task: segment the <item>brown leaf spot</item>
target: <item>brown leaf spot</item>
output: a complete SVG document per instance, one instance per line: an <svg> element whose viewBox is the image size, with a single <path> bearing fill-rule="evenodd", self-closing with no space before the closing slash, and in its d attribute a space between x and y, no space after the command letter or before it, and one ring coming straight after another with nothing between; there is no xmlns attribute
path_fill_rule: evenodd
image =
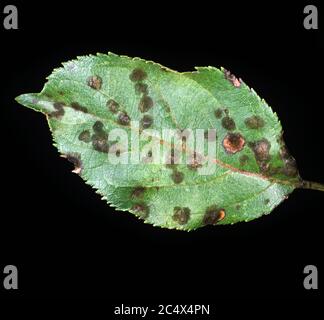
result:
<svg viewBox="0 0 324 320"><path fill-rule="evenodd" d="M102 83L102 78L100 76L94 75L95 76L90 76L87 80L87 82L88 86L92 88L92 89L99 90L101 89Z"/></svg>
<svg viewBox="0 0 324 320"><path fill-rule="evenodd" d="M145 192L146 188L144 187L139 186L137 187L133 190L133 191L131 195L132 198L142 198Z"/></svg>
<svg viewBox="0 0 324 320"><path fill-rule="evenodd" d="M234 76L231 72L225 69L224 70L224 75L227 80L231 82L233 86L239 88L241 85L241 81Z"/></svg>
<svg viewBox="0 0 324 320"><path fill-rule="evenodd" d="M187 207L174 207L174 212L172 218L173 220L177 222L181 225L183 225L187 223L190 217L190 209Z"/></svg>
<svg viewBox="0 0 324 320"><path fill-rule="evenodd" d="M175 182L173 183L179 184L183 181L184 177L184 174L182 172L178 171L175 169L174 169L171 175L171 179Z"/></svg>
<svg viewBox="0 0 324 320"><path fill-rule="evenodd" d="M123 111L118 114L118 118L117 122L122 125L126 126L130 124L130 120L131 120L127 113Z"/></svg>
<svg viewBox="0 0 324 320"><path fill-rule="evenodd" d="M97 133L101 133L103 131L103 127L104 127L102 122L100 121L96 121L93 126L93 130Z"/></svg>
<svg viewBox="0 0 324 320"><path fill-rule="evenodd" d="M145 129L150 127L153 123L153 118L149 115L144 115L142 119L140 121L140 126Z"/></svg>
<svg viewBox="0 0 324 320"><path fill-rule="evenodd" d="M141 99L139 103L139 109L142 113L146 112L151 108L153 107L153 102L152 98L146 95L144 95Z"/></svg>
<svg viewBox="0 0 324 320"><path fill-rule="evenodd" d="M241 134L237 133L228 133L225 137L223 141L223 146L226 152L230 154L234 154L242 150L245 144L245 140Z"/></svg>
<svg viewBox="0 0 324 320"><path fill-rule="evenodd" d="M236 127L235 123L233 119L227 116L223 118L221 122L222 125L226 130L233 131Z"/></svg>
<svg viewBox="0 0 324 320"><path fill-rule="evenodd" d="M65 107L64 103L59 102L55 102L53 105L53 107L57 110L52 112L48 115L51 118L61 119L63 116L65 112L64 109L64 105Z"/></svg>
<svg viewBox="0 0 324 320"><path fill-rule="evenodd" d="M246 118L244 122L247 127L251 129L258 129L264 127L265 123L263 119L261 117L257 116L252 116L248 118Z"/></svg>
<svg viewBox="0 0 324 320"><path fill-rule="evenodd" d="M72 102L71 104L71 108L72 108L77 111L80 111L84 113L88 113L88 109L86 107L82 106L78 103L76 102Z"/></svg>
<svg viewBox="0 0 324 320"><path fill-rule="evenodd" d="M223 110L220 108L219 108L215 110L214 114L217 119L220 119L221 118L223 114Z"/></svg>
<svg viewBox="0 0 324 320"><path fill-rule="evenodd" d="M291 156L286 146L282 146L280 150L280 155L282 160L284 164L283 173L284 174L290 177L293 177L297 175L298 173L298 171L295 159Z"/></svg>
<svg viewBox="0 0 324 320"><path fill-rule="evenodd" d="M87 130L85 130L81 132L78 137L79 140L85 142L85 143L89 143L91 140L91 136L89 131Z"/></svg>
<svg viewBox="0 0 324 320"><path fill-rule="evenodd" d="M251 142L248 144L249 146L253 151L255 155L256 160L260 162L268 161L270 160L270 156L269 151L271 147L271 145L269 141L266 139L264 138L260 140L255 142Z"/></svg>
<svg viewBox="0 0 324 320"><path fill-rule="evenodd" d="M148 217L149 213L149 207L144 203L136 203L131 207L131 211L135 212L139 217L139 218L144 219Z"/></svg>
<svg viewBox="0 0 324 320"><path fill-rule="evenodd" d="M148 93L147 84L141 83L136 83L135 86L135 92L139 94L144 94L146 95Z"/></svg>
<svg viewBox="0 0 324 320"><path fill-rule="evenodd" d="M131 81L135 82L140 81L141 81L147 78L147 73L143 70L140 68L135 68L131 73L129 77Z"/></svg>
<svg viewBox="0 0 324 320"><path fill-rule="evenodd" d="M106 105L109 110L113 113L117 113L119 110L119 105L115 100L111 99L107 101Z"/></svg>
<svg viewBox="0 0 324 320"><path fill-rule="evenodd" d="M106 153L108 153L109 149L109 146L107 142L107 135L105 136L102 135L100 133L92 135L91 140L92 138L92 145L94 149L95 150L99 152Z"/></svg>
<svg viewBox="0 0 324 320"><path fill-rule="evenodd" d="M80 174L82 170L82 166L81 157L79 153L70 153L66 155L66 159L71 162L74 166L75 167L73 171L72 172L79 174Z"/></svg>
<svg viewBox="0 0 324 320"><path fill-rule="evenodd" d="M205 214L203 218L203 223L206 225L213 225L217 224L220 221L224 219L226 214L224 209L220 209L216 207L218 206L211 206L206 209Z"/></svg>

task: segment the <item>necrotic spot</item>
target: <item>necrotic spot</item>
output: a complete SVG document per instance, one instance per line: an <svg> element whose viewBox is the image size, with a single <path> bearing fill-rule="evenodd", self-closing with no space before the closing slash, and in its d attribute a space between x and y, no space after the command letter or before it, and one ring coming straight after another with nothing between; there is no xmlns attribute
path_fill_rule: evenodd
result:
<svg viewBox="0 0 324 320"><path fill-rule="evenodd" d="M171 175L171 179L175 182L173 183L179 184L183 181L184 177L184 174L183 173L178 171L175 169L174 169Z"/></svg>
<svg viewBox="0 0 324 320"><path fill-rule="evenodd" d="M87 82L88 86L92 88L92 89L99 90L101 89L102 84L102 80L100 76L94 75L95 76L90 76L87 80Z"/></svg>
<svg viewBox="0 0 324 320"><path fill-rule="evenodd" d="M173 217L172 215L173 220L177 222L181 225L183 225L187 223L190 217L190 209L187 207L174 207Z"/></svg>
<svg viewBox="0 0 324 320"><path fill-rule="evenodd" d="M234 154L242 150L245 144L245 141L242 135L238 133L230 133L226 135L223 141L223 146L226 152L230 154Z"/></svg>
<svg viewBox="0 0 324 320"><path fill-rule="evenodd" d="M284 174L290 177L296 176L298 173L297 165L295 160L290 154L286 146L282 146L280 150L280 156L284 164L284 167L282 171L283 173Z"/></svg>
<svg viewBox="0 0 324 320"><path fill-rule="evenodd" d="M108 109L113 113L117 113L119 110L119 105L115 100L111 99L107 101L107 105L106 103Z"/></svg>
<svg viewBox="0 0 324 320"><path fill-rule="evenodd" d="M64 105L65 107L64 103L59 102L55 102L53 105L53 106L55 109L55 111L51 112L49 115L50 118L54 118L61 119L63 116L65 112L64 109Z"/></svg>
<svg viewBox="0 0 324 320"><path fill-rule="evenodd" d="M131 81L135 82L144 80L147 76L146 72L140 68L135 68L131 73L129 77Z"/></svg>
<svg viewBox="0 0 324 320"><path fill-rule="evenodd" d="M94 149L95 150L99 152L106 153L108 153L109 149L109 144L108 146L107 139L108 135L106 134L105 136L100 133L92 135L91 140L92 138L92 145Z"/></svg>
<svg viewBox="0 0 324 320"><path fill-rule="evenodd" d="M270 142L266 139L265 138L255 142L251 142L248 144L249 146L253 151L255 155L256 160L261 162L270 160L270 156L269 151L271 146Z"/></svg>
<svg viewBox="0 0 324 320"><path fill-rule="evenodd" d="M131 211L135 212L139 217L139 218L144 219L148 217L149 213L149 207L144 203L136 203L131 207Z"/></svg>
<svg viewBox="0 0 324 320"><path fill-rule="evenodd" d="M143 83L136 83L135 86L135 92L139 94L147 94L148 92L147 85Z"/></svg>
<svg viewBox="0 0 324 320"><path fill-rule="evenodd" d="M82 168L82 166L81 157L79 153L70 153L66 155L67 160L71 162L74 166L74 170L72 172L79 174L81 172Z"/></svg>
<svg viewBox="0 0 324 320"><path fill-rule="evenodd" d="M257 116L252 116L250 117L245 119L245 121L244 121L246 126L251 129L257 129L262 128L265 124L264 120L261 117Z"/></svg>
<svg viewBox="0 0 324 320"><path fill-rule="evenodd" d="M87 143L91 141L91 136L89 131L87 130L85 130L81 132L78 137L79 140Z"/></svg>
<svg viewBox="0 0 324 320"><path fill-rule="evenodd" d="M145 129L150 127L151 126L153 122L153 118L152 117L148 115L144 115L142 119L141 118L140 123L141 127Z"/></svg>
<svg viewBox="0 0 324 320"><path fill-rule="evenodd" d="M225 218L225 211L226 210L217 208L217 206L211 206L206 209L205 214L203 218L203 223L206 225L214 225Z"/></svg>
<svg viewBox="0 0 324 320"><path fill-rule="evenodd" d="M102 131L103 129L103 123L100 121L96 121L93 126L93 130L98 133Z"/></svg>
<svg viewBox="0 0 324 320"><path fill-rule="evenodd" d="M146 189L144 188L146 187L144 187L138 186L140 187L136 187L132 192L131 197L134 198L139 198L143 197L144 194Z"/></svg>
<svg viewBox="0 0 324 320"><path fill-rule="evenodd" d="M130 121L130 118L126 112L123 111L118 114L118 118L117 122L122 125L129 125Z"/></svg>
<svg viewBox="0 0 324 320"><path fill-rule="evenodd" d="M231 131L235 129L236 127L235 123L233 119L227 116L223 118L221 124L222 122L222 126L227 130Z"/></svg>
<svg viewBox="0 0 324 320"><path fill-rule="evenodd" d="M152 98L146 95L144 95L141 99L139 103L139 109L142 113L146 112L151 108L153 107L153 102Z"/></svg>
<svg viewBox="0 0 324 320"><path fill-rule="evenodd" d="M220 119L221 118L223 114L223 110L220 108L219 108L215 110L214 114L217 119Z"/></svg>
<svg viewBox="0 0 324 320"><path fill-rule="evenodd" d="M72 102L71 104L71 108L72 108L77 111L80 111L84 113L88 113L88 109L86 107L82 106L78 103L76 102Z"/></svg>

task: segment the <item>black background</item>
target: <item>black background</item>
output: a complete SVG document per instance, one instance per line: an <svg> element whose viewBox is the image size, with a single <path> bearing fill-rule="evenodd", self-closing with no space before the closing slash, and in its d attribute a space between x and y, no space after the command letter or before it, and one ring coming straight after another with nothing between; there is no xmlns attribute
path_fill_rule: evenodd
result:
<svg viewBox="0 0 324 320"><path fill-rule="evenodd" d="M13 98L21 93L39 92L51 71L63 62L81 55L107 51L152 60L179 71L190 71L195 66L223 66L242 79L270 104L281 120L287 145L297 161L301 175L306 179L324 182L322 149L323 145L323 29L321 24L324 10L318 1L311 1L319 10L319 30L304 30L303 25L303 9L309 2L291 2L284 7L282 2L268 1L256 4L225 2L183 4L175 8L175 2L128 3L68 2L28 3L10 2L17 5L19 13L19 30L1 30L1 160L0 175L2 187L1 196L0 267L10 264L17 265L19 272L19 290L13 291L0 290L3 296L9 298L107 298L113 303L218 303L221 298L255 299L260 298L320 298L324 267L320 259L323 254L323 194L317 191L297 190L271 214L249 223L241 223L231 226L206 227L190 233L154 228L141 222L130 214L115 212L76 175L71 173L72 165L60 157L53 145L44 116L18 105ZM319 268L319 290L308 291L303 288L303 268L310 263Z"/></svg>

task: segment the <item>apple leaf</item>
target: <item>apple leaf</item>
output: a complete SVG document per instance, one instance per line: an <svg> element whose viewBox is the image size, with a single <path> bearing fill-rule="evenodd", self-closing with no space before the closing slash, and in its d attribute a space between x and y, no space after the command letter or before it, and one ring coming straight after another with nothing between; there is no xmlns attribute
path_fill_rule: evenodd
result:
<svg viewBox="0 0 324 320"><path fill-rule="evenodd" d="M64 63L62 68L55 69L40 93L24 94L16 98L20 104L45 114L56 146L61 154L75 165L74 172L78 174L101 195L112 206L118 210L131 212L146 222L157 226L182 230L192 230L206 225L231 224L241 221L248 221L269 213L297 187L322 189L322 185L301 181L294 158L289 154L282 137L282 129L277 116L263 100L241 80L226 70L209 67L199 67L193 72L179 73L153 62L109 53L108 55L86 56ZM205 156L210 147L216 154Z"/></svg>

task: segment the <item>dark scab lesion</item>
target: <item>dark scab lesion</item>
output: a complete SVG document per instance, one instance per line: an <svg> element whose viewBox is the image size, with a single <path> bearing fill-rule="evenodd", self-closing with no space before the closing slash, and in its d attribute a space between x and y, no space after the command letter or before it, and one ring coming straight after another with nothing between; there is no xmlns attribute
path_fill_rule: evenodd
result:
<svg viewBox="0 0 324 320"><path fill-rule="evenodd" d="M138 202L140 203L136 203L131 207L131 211L132 211L141 219L146 219L148 216L150 211L148 206L143 202Z"/></svg>
<svg viewBox="0 0 324 320"><path fill-rule="evenodd" d="M174 207L174 209L172 219L181 225L183 225L187 224L190 218L190 209L187 207Z"/></svg>
<svg viewBox="0 0 324 320"><path fill-rule="evenodd" d="M140 112L144 113L145 112L146 112L153 107L153 101L151 97L147 95L143 95L141 99L140 100L138 108L139 108Z"/></svg>
<svg viewBox="0 0 324 320"><path fill-rule="evenodd" d="M72 102L70 105L72 109L76 110L77 111L83 112L84 113L88 113L88 109L86 107L82 106L77 102Z"/></svg>
<svg viewBox="0 0 324 320"><path fill-rule="evenodd" d="M264 204L267 205L270 203L270 199L266 198L265 200L264 198Z"/></svg>
<svg viewBox="0 0 324 320"><path fill-rule="evenodd" d="M235 130L236 126L235 121L231 118L232 117L226 116L222 119L221 123L223 127L224 128L229 131L231 131Z"/></svg>
<svg viewBox="0 0 324 320"><path fill-rule="evenodd" d="M139 83L136 83L134 87L135 87L135 92L138 94L142 94L147 95L148 93L148 88L147 84L142 83L138 82Z"/></svg>
<svg viewBox="0 0 324 320"><path fill-rule="evenodd" d="M93 145L94 150L99 151L97 152L108 153L109 151L109 145L106 139L102 135L98 134L93 134L91 138L92 142L92 147Z"/></svg>
<svg viewBox="0 0 324 320"><path fill-rule="evenodd" d="M139 187L135 187L132 192L131 195L132 198L141 198L143 197L146 190L146 188L141 186L137 186Z"/></svg>
<svg viewBox="0 0 324 320"><path fill-rule="evenodd" d="M253 142L249 142L248 145L252 150L254 153L255 157L257 161L269 161L270 159L270 153L271 143L265 138L261 139L261 140Z"/></svg>
<svg viewBox="0 0 324 320"><path fill-rule="evenodd" d="M119 111L120 107L118 103L114 100L113 99L109 99L106 104L107 107L109 111L110 111L115 114L116 113Z"/></svg>
<svg viewBox="0 0 324 320"><path fill-rule="evenodd" d="M291 156L286 146L284 144L280 149L280 156L284 164L283 173L284 174L289 177L294 177L298 175L298 171L297 166L295 159Z"/></svg>
<svg viewBox="0 0 324 320"><path fill-rule="evenodd" d="M247 118L246 118L244 122L246 126L250 129L259 129L265 126L265 121L259 116L255 115Z"/></svg>
<svg viewBox="0 0 324 320"><path fill-rule="evenodd" d="M59 120L60 119L64 116L65 111L64 110L65 104L61 102L55 102L53 105L53 106L55 110L47 115L51 118L55 118Z"/></svg>
<svg viewBox="0 0 324 320"><path fill-rule="evenodd" d="M93 126L94 127L92 127L95 132L98 133L102 133L103 131L104 126L102 122L100 121L96 121Z"/></svg>
<svg viewBox="0 0 324 320"><path fill-rule="evenodd" d="M262 139L254 142L249 142L248 145L252 150L255 156L258 165L261 172L266 173L269 171L270 167L269 162L271 158L270 153L271 143L265 138Z"/></svg>
<svg viewBox="0 0 324 320"><path fill-rule="evenodd" d="M100 90L102 86L102 78L100 76L96 75L88 77L87 81L87 85L93 89L98 90Z"/></svg>
<svg viewBox="0 0 324 320"><path fill-rule="evenodd" d="M129 116L125 111L122 111L118 113L118 115L117 122L121 125L125 126L129 125L131 120Z"/></svg>
<svg viewBox="0 0 324 320"><path fill-rule="evenodd" d="M72 172L79 174L80 174L82 170L82 166L81 155L78 153L69 153L65 155L66 159L74 165L74 170Z"/></svg>
<svg viewBox="0 0 324 320"><path fill-rule="evenodd" d="M106 153L108 153L109 152L108 135L104 129L104 126L102 122L100 121L96 121L93 126L92 128L93 128L94 133L91 137L92 145L94 149L95 150L99 152Z"/></svg>
<svg viewBox="0 0 324 320"><path fill-rule="evenodd" d="M147 74L143 69L139 68L135 68L131 73L129 77L131 81L136 82L145 80L147 78Z"/></svg>
<svg viewBox="0 0 324 320"><path fill-rule="evenodd" d="M245 145L245 140L243 136L239 133L228 133L224 138L222 143L226 153L230 154L234 154L241 151Z"/></svg>
<svg viewBox="0 0 324 320"><path fill-rule="evenodd" d="M171 179L172 179L174 183L179 184L182 182L183 182L184 178L184 174L176 169L174 168L172 173L171 175Z"/></svg>
<svg viewBox="0 0 324 320"><path fill-rule="evenodd" d="M141 128L146 129L152 126L153 122L153 117L152 117L149 115L144 115L142 119L140 120L140 124Z"/></svg>
<svg viewBox="0 0 324 320"><path fill-rule="evenodd" d="M91 140L91 135L89 131L90 130L85 130L81 132L78 137L79 140L85 142L85 143L89 143Z"/></svg>
<svg viewBox="0 0 324 320"><path fill-rule="evenodd" d="M224 209L220 208L219 208L215 205L208 207L205 212L205 214L203 218L203 221L204 225L214 225L224 219L226 214Z"/></svg>
<svg viewBox="0 0 324 320"><path fill-rule="evenodd" d="M217 108L214 112L215 117L218 119L222 118L223 114L223 109L219 108Z"/></svg>

